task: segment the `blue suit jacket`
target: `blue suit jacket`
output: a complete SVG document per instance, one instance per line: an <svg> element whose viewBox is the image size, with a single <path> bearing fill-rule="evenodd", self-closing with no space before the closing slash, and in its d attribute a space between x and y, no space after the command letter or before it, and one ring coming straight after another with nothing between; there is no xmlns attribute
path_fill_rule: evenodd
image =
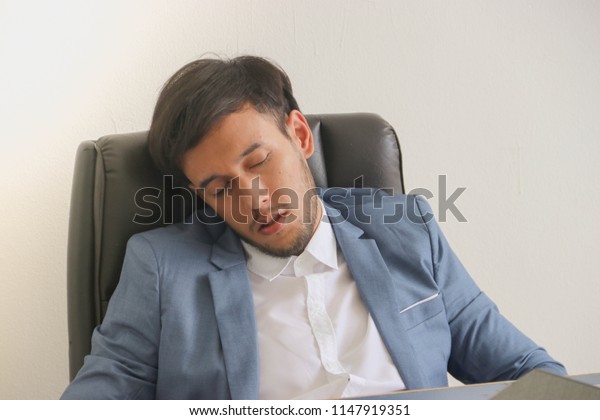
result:
<svg viewBox="0 0 600 420"><path fill-rule="evenodd" d="M87 356L83 367L64 393L63 398L257 399L259 387L259 359L254 308L243 249L239 239L224 223L210 225L196 222L191 224L180 224L135 235L129 241L120 282L112 298L104 321L93 333L91 355ZM447 371L465 383L515 379L531 369L541 368L565 375L564 368L505 319L486 295L481 292L450 248L432 217L432 211L424 199L412 196L389 196L369 190L329 189L323 195L336 238L363 299L407 388L412 389L447 386Z"/></svg>

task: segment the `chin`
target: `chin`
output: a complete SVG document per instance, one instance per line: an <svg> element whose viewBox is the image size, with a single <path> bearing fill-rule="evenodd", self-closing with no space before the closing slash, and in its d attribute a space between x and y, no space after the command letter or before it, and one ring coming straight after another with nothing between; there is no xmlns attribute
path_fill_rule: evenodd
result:
<svg viewBox="0 0 600 420"><path fill-rule="evenodd" d="M311 236L312 231L309 229L303 229L296 233L293 238L282 238L279 241L266 238L260 238L264 241L259 242L247 237L244 239L248 242L265 253L274 257L285 258L296 255L296 256L301 254L307 246Z"/></svg>

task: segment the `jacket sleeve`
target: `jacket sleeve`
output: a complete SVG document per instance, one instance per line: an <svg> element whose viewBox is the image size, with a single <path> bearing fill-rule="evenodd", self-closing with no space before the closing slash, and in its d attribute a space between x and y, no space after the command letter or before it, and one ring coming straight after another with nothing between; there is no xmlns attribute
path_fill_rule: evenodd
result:
<svg viewBox="0 0 600 420"><path fill-rule="evenodd" d="M110 301L105 318L100 326L93 333L91 354L85 357L84 365L62 395L61 399L153 399L155 395L155 387L157 376L157 363L160 328L160 310L159 277L155 255L147 240L137 234L129 240L119 283Z"/></svg>
<svg viewBox="0 0 600 420"><path fill-rule="evenodd" d="M447 241L433 217L433 213L427 201L421 197L416 197L416 201L430 237L435 280L439 286L445 307L452 336L452 348L448 365L448 372L457 379L465 383L475 383L505 380L513 380L534 369L542 369L563 375L567 374L564 366L551 358L547 352L532 341L501 315L496 306L476 285L451 249Z"/></svg>

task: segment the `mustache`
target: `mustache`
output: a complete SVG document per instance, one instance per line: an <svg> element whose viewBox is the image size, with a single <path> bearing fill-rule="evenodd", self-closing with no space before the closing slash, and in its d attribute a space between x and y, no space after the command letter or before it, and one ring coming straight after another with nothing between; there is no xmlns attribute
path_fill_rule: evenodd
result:
<svg viewBox="0 0 600 420"><path fill-rule="evenodd" d="M283 205L272 206L253 209L251 213L253 220L259 220L274 214L279 213L286 211L293 210L297 210L297 206L290 204L281 204Z"/></svg>
<svg viewBox="0 0 600 420"><path fill-rule="evenodd" d="M297 206L289 204L284 204L280 205L260 208L252 210L252 219L251 221L253 228L259 228L263 225L267 224L271 222L280 215L287 213L289 213L293 210L297 210Z"/></svg>

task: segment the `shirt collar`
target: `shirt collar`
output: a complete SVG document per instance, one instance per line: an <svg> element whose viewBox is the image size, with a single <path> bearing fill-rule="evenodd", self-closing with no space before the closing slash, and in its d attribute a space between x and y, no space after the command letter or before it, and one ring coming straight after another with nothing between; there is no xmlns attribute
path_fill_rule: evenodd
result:
<svg viewBox="0 0 600 420"><path fill-rule="evenodd" d="M242 244L245 250L247 258L247 266L249 271L270 281L273 280L282 274L296 276L305 276L315 272L338 268L337 257L337 242L323 203L319 200L322 210L322 217L318 225L316 230L305 249L299 256L281 257L275 257L267 254L256 247L242 240ZM319 267L318 263L322 263L325 267Z"/></svg>

